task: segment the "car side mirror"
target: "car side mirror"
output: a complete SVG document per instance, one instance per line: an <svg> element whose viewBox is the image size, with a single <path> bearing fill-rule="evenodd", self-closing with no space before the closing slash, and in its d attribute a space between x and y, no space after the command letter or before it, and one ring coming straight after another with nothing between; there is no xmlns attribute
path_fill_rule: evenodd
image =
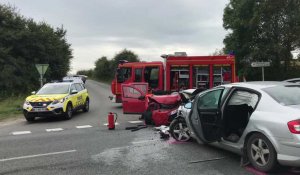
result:
<svg viewBox="0 0 300 175"><path fill-rule="evenodd" d="M77 90L73 90L72 89L71 94L77 94L79 92Z"/></svg>
<svg viewBox="0 0 300 175"><path fill-rule="evenodd" d="M141 96L137 98L140 100L145 100L145 96Z"/></svg>
<svg viewBox="0 0 300 175"><path fill-rule="evenodd" d="M34 95L36 94L36 91L32 91L31 94Z"/></svg>

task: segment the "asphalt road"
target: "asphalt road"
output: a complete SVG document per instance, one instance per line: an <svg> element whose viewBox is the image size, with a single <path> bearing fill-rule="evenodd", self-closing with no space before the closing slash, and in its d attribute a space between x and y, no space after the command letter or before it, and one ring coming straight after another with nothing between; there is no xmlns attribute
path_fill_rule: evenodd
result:
<svg viewBox="0 0 300 175"><path fill-rule="evenodd" d="M70 120L63 120L58 118L44 119L39 119L33 123L28 123L23 119L17 121L11 124L0 127L0 174L92 174L190 174L211 174L222 175L245 174L253 174L252 169L240 167L240 159L237 155L205 145L201 145L194 142L180 143L171 139L167 140L160 140L159 134L150 127L134 132L125 129L125 127L138 125L130 123L130 121L138 121L139 115L123 115L121 105L111 103L108 98L111 93L108 85L90 80L88 80L86 85L90 95L91 102L90 111L87 113L79 112ZM115 130L108 130L104 124L107 123L107 112L115 112L119 114L118 123ZM207 160L215 158L221 158L220 160L191 163L191 161Z"/></svg>

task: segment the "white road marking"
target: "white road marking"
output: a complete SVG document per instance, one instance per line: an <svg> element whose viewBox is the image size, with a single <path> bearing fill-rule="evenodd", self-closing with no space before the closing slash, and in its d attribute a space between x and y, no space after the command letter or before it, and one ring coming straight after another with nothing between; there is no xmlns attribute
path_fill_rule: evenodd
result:
<svg viewBox="0 0 300 175"><path fill-rule="evenodd" d="M53 128L51 129L46 129L47 132L53 132L62 131L64 129L60 128Z"/></svg>
<svg viewBox="0 0 300 175"><path fill-rule="evenodd" d="M109 124L107 123L102 124L106 126ZM119 125L120 124L116 122L115 125Z"/></svg>
<svg viewBox="0 0 300 175"><path fill-rule="evenodd" d="M86 128L91 128L93 126L89 125L83 125L79 126L77 126L75 127L79 129Z"/></svg>
<svg viewBox="0 0 300 175"><path fill-rule="evenodd" d="M18 135L31 134L31 131L15 131L17 132L12 132L12 135Z"/></svg>
<svg viewBox="0 0 300 175"><path fill-rule="evenodd" d="M138 123L142 123L144 121L137 120L139 121L127 121L130 123L134 124Z"/></svg>
<svg viewBox="0 0 300 175"><path fill-rule="evenodd" d="M4 159L0 159L0 162L10 161L11 160L17 160L31 158L46 156L61 154L69 153L78 151L76 150L69 150L65 151L57 152L47 153L41 154L31 155L16 157L8 158Z"/></svg>

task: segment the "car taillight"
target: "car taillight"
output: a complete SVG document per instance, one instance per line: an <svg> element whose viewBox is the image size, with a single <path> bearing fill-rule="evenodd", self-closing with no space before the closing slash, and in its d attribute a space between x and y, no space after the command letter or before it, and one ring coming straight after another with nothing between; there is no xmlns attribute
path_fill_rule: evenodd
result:
<svg viewBox="0 0 300 175"><path fill-rule="evenodd" d="M298 134L300 134L300 120L294 120L289 122L288 123L288 127L291 133Z"/></svg>

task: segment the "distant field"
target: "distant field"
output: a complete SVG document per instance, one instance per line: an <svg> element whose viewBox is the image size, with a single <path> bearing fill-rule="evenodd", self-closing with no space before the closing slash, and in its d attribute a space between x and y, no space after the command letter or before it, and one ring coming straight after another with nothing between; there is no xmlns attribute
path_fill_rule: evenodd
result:
<svg viewBox="0 0 300 175"><path fill-rule="evenodd" d="M25 97L9 97L11 98L1 99L0 102L0 120L1 120L13 117L20 116L18 115L22 114L22 106L25 99Z"/></svg>

